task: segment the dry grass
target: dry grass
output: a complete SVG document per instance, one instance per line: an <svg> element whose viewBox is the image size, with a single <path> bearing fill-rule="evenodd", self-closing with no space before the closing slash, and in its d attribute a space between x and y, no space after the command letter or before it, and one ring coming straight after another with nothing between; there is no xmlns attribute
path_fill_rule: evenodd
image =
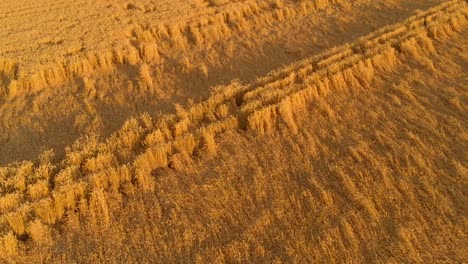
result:
<svg viewBox="0 0 468 264"><path fill-rule="evenodd" d="M42 12L46 21L39 21L37 26L43 28L42 35L30 41L37 32L22 36L21 26L17 31L9 25L4 32L10 36L0 39L15 41L22 37L21 43L13 47L10 42L1 44L2 56L18 63L18 74L9 86L13 88L10 96L1 97L0 112L0 163L5 164L36 157L45 149L53 149L58 156L62 157L65 148L84 134L102 134L105 138L117 131L127 119L148 112L153 116L160 112L164 114L173 111L173 102L186 106L190 100L199 101L209 97L211 86L225 83L237 78L249 84L253 79L281 66L320 52L328 48L351 40L380 26L398 21L413 11L394 5L382 5L393 0L353 1L353 5L347 5L348 1L330 1L320 9L315 9L312 2L283 1L280 8L276 8L268 1L233 1L218 7L208 7L206 2L163 2L155 4L142 4L143 8L122 8L129 3L112 4L99 0L89 4L83 9L89 14L100 12L97 19L83 19L74 24L82 15L69 16L59 24L60 15L52 16L57 13L67 14L75 5L60 5L55 9ZM20 6L10 3L2 5L9 17L5 22L32 16L28 21L35 21L34 17L47 2L43 1L30 7L31 12L22 18L17 10ZM166 27L180 28L180 45L168 35L163 34ZM199 32L207 29L207 34L201 34L203 43L194 45L189 28ZM140 76L140 65L148 65L152 82ZM433 5L440 0L416 0L421 8ZM336 31L333 22L338 18L345 21L341 24L349 30ZM371 15L374 25L366 26L366 22L355 18ZM286 13L286 19L279 21L273 13ZM71 26L58 33L54 31L65 25ZM72 47L76 52L61 53ZM48 41L35 44L42 37ZM377 19L377 15L383 15L386 19ZM7 91L7 86L0 85L2 90Z"/></svg>
<svg viewBox="0 0 468 264"><path fill-rule="evenodd" d="M110 30L99 28L103 25L110 25L103 20L102 24L90 25L92 29L88 34L97 34L89 37L87 49L92 50L98 49L100 52L85 52L86 48L82 47L74 50L77 41L73 35L66 35L67 41L45 41L49 45L63 47L59 52L63 50L71 49L67 56L72 55L70 59L56 61L52 59L54 53L49 56L34 54L49 64L39 65L43 62L36 62L34 57L24 58L19 62L10 59L0 61L0 78L3 74L7 80L3 83L3 94L12 97L34 92L50 87L54 87L75 82L77 76L87 77L93 75L111 74L116 67L123 64L154 63L161 62L160 49L166 51L167 47L185 50L193 46L210 46L220 40L234 35L240 31L248 31L254 26L259 24L265 26L271 25L302 14L308 14L338 4L349 6L348 0L333 1L324 0L298 3L294 1L285 5L284 0L266 1L251 0L227 2L228 7L218 3L210 3L217 12L206 12L197 0L190 0L186 5L191 5L191 12L187 12L181 16L182 21L173 21L165 17L157 22L151 21L144 17L139 19L141 24L148 24L144 27L133 25L127 30L132 38L118 34L121 29L114 28L110 38L102 39L95 30ZM116 6L108 5L105 13L115 11L107 17L122 17L134 20L133 14L121 14L122 10L115 10ZM102 1L98 1L88 7L91 13L100 12ZM174 12L181 10L184 4L171 4ZM142 69L142 79L148 83L147 69ZM129 41L133 43L110 48L112 44ZM69 7L63 6L61 12L72 12ZM56 50L43 48L43 52L47 54ZM130 8L142 11L154 8ZM12 12L12 19L18 18L18 14ZM93 38L100 39L102 43L94 43ZM3 8L12 8L10 3ZM9 48L10 43L5 43L5 48ZM142 6L151 1L145 0ZM101 21L107 16L101 15ZM28 16L34 16L38 14L32 13ZM51 21L40 21L46 24ZM93 24L90 20L85 24ZM109 50L103 52L103 47ZM24 71L19 65L24 65ZM18 36L25 38L29 36ZM357 2L367 2L363 0Z"/></svg>
<svg viewBox="0 0 468 264"><path fill-rule="evenodd" d="M413 262L466 261L463 187L466 181L462 141L466 140L464 117L466 90L464 49L468 11L466 1L452 0L357 39L277 70L246 84L235 82L213 88L211 96L202 102L176 106L173 114L144 115L128 119L119 130L103 138L90 132L65 149L64 155L55 156L48 150L36 160L20 162L0 168L0 260L7 262L57 262L92 261L131 262L251 262ZM17 64L0 60L0 77L2 88L8 81L10 100L20 100L23 90L37 91L74 80L81 84L73 89L84 90L91 98L99 98L101 81L94 74L107 74L125 66L131 76L126 84L131 91L133 84L150 92L158 87L159 74L153 63L163 57L167 40L174 49L189 50L191 46L211 45L256 24L273 25L298 15L330 7L333 1L284 1L211 1L197 4L226 11L186 23L161 25L132 33L139 44L97 54L88 54L85 59L18 79ZM146 3L125 5L125 10L152 10L152 6ZM205 79L214 74L203 64L198 70ZM82 122L86 123L86 111L93 112L92 108L83 103ZM347 1L335 1L349 7Z"/></svg>

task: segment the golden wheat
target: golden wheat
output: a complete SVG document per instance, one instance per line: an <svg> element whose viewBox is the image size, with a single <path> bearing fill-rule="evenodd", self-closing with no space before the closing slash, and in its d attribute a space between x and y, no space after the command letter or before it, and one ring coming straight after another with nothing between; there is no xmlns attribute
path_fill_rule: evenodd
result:
<svg viewBox="0 0 468 264"><path fill-rule="evenodd" d="M209 238L220 244L224 241L234 241L215 254L220 261L244 261L257 257L261 259L274 256L272 248L250 244L255 236L268 231L270 223L288 219L283 230L297 230L302 220L294 212L315 211L318 204L330 209L348 201L356 207L331 227L335 219L326 219L327 234L321 234L320 249L310 248L308 243L287 245L287 254L293 260L303 252L315 252L331 258L337 248L351 247L350 251L358 253L361 229L360 222L383 222L385 206L369 194L364 178L374 170L360 166L386 167L382 163L392 161L408 175L419 172L434 175L425 157L417 151L409 151L406 157L393 157L394 149L399 147L393 138L397 136L376 131L374 141L392 150L374 158L370 153L379 151L358 138L363 132L347 135L341 121L359 115L353 108L347 112L328 101L362 94L363 90L379 90L372 87L384 77L407 68L409 63L418 63L433 71L436 67L432 57L438 54L440 45L464 30L467 22L467 3L454 0L346 44L273 72L248 84L233 83L215 88L209 99L185 109L177 104L174 113L153 118L147 114L127 120L121 129L104 140L92 135L82 138L66 149L64 157L54 161L52 153L46 152L36 161L27 161L0 169L0 232L2 236L0 252L12 257L22 250L24 240L30 236L37 245L48 247L53 245L54 226L62 225L77 210L95 229L104 230L120 220L113 219L115 201L110 197L135 196L158 192L159 183L179 181L175 186L188 188L198 196L209 195L213 189L226 188L225 196L220 195L214 203L239 200L262 204L267 208L279 208L285 204L270 205L266 189L280 198L269 198L277 203L284 202L291 211L278 210L253 212L245 211L233 204L232 211L258 221L251 229L229 238L222 238L216 227L193 226L193 229L179 230L177 224L189 220L193 211L205 208L202 201L199 208L185 208L159 201L163 205L153 214L166 216L174 231L146 230L145 234L158 234L160 239L171 235L184 238L174 249L185 255L184 246L190 247ZM246 153L243 160L230 160L249 174L239 186L225 186L221 179L200 177L194 180L207 184L194 187L173 176L159 177L159 173L172 169L176 175L189 174L200 165L196 156L216 158L221 155L219 137L244 130L268 142L280 132L307 144L303 146L290 142L282 143L294 153L308 153L304 157L330 157L332 165L316 164L313 159L304 161L303 172L293 166L278 168L279 174L269 171L271 179L291 172L288 181L307 181L308 190L296 189L290 193L273 185L270 190L262 171L250 171L257 166L248 159L267 164L269 158L279 164L287 164L285 156L273 149L260 161L251 153ZM115 52L91 55L74 65L72 70L64 66L46 70L26 80L13 80L10 84L10 94L19 89L40 90L42 86L56 86L72 76L80 80L88 93L96 93L96 79L83 77L96 71L112 71L116 64L136 65L138 81L142 87L153 88L156 84L149 64L160 58L159 49L153 42L167 36L182 48L206 43L210 27L202 30L202 24L174 25L153 30L134 33L146 45L139 48L129 46ZM285 1L268 1L268 7L262 4L237 11L232 19L239 21L261 13L264 20L280 21L295 15L296 9L289 8ZM391 86L388 102L401 106L409 102L425 108L407 82ZM319 179L294 179L305 173L306 167L327 168L325 174L337 181L327 184L339 186L340 193L330 192ZM451 207L431 180L414 179L424 192L408 198L420 204L419 195L429 195L433 201L441 199L440 206ZM425 261L427 257L418 257L418 239L405 228L396 231L414 261ZM235 213L208 211L209 218L222 218L226 226L242 225ZM405 180L400 183L393 183L385 168L381 176L386 186L401 184L398 188L403 194L412 193L414 187ZM304 118L314 117L330 126L318 128L312 135L303 128ZM3 62L0 66L0 75L16 79L16 65ZM408 132L403 136L422 148L428 148L428 143L413 133ZM453 108L461 112L465 107L458 95L447 100ZM315 1L304 9L326 7L332 1ZM235 178L236 171L229 171L231 164L227 163L224 168L228 178ZM454 159L457 174L463 175L466 169ZM369 114L369 119L376 120L383 110L379 109ZM258 188L253 195L245 185L249 184ZM175 190L167 194L189 199ZM336 237L344 237L341 246L334 243ZM144 238L158 244L156 237L148 235ZM188 43L182 38L188 30L191 37ZM210 25L214 19L223 19L215 16L202 23ZM346 260L362 257L348 253ZM249 149L244 142L239 142L240 149ZM379 232L378 227L372 226L370 233ZM338 155L333 151L339 140ZM346 164L353 164L355 170L346 168ZM201 74L209 76L206 66ZM447 156L458 155L446 150ZM405 145L401 152L412 149ZM461 122L455 118L450 125ZM303 242L310 238L298 237ZM197 259L206 260L201 254ZM223 5L212 1L211 5Z"/></svg>

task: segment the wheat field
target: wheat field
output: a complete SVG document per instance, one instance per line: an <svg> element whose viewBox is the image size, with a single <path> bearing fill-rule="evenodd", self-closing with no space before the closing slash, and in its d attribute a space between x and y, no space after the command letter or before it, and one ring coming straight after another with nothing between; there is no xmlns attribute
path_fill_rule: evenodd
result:
<svg viewBox="0 0 468 264"><path fill-rule="evenodd" d="M468 164L467 155L468 51L468 3L464 0L143 0L139 1L115 0L7 0L0 2L0 263L468 263Z"/></svg>

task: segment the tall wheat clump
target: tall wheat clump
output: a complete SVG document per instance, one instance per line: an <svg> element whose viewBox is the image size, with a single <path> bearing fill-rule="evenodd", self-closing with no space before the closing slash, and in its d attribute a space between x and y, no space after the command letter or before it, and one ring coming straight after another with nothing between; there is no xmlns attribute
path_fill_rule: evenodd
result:
<svg viewBox="0 0 468 264"><path fill-rule="evenodd" d="M0 213L4 214L18 207L23 201L24 197L22 193L16 192L15 193L11 193L4 195L3 194L0 198Z"/></svg>
<svg viewBox="0 0 468 264"><path fill-rule="evenodd" d="M28 229L32 239L35 243L41 246L49 246L53 243L51 230L50 229L47 225L43 224L40 220L36 219L30 223Z"/></svg>
<svg viewBox="0 0 468 264"><path fill-rule="evenodd" d="M2 238L0 246L0 253L1 253L7 256L13 256L17 255L19 248L19 242L15 235L11 232L10 232Z"/></svg>
<svg viewBox="0 0 468 264"><path fill-rule="evenodd" d="M214 133L211 132L206 129L205 128L202 132L202 136L204 144L205 147L208 155L212 155L216 154L217 149L217 145L215 140L215 136Z"/></svg>
<svg viewBox="0 0 468 264"><path fill-rule="evenodd" d="M168 166L168 156L171 151L171 146L167 145L158 145L148 149L143 153L136 158L133 164L135 171L135 176L138 183L143 190L153 190L154 186L154 182L152 178L152 172L159 168L164 168Z"/></svg>
<svg viewBox="0 0 468 264"><path fill-rule="evenodd" d="M22 212L17 212L15 213L11 213L6 216L8 221L9 225L14 232L15 234L20 236L25 234L26 230L25 216L24 215Z"/></svg>
<svg viewBox="0 0 468 264"><path fill-rule="evenodd" d="M41 220L45 223L51 225L56 223L62 216L64 212L60 208L56 211L54 200L50 198L46 198L46 199L41 200L35 204L34 203L33 209L35 213L39 218Z"/></svg>
<svg viewBox="0 0 468 264"><path fill-rule="evenodd" d="M275 128L275 126L277 118L277 114L276 107L274 106L269 106L267 107L262 109L258 111L256 111L248 117L248 127L254 131L256 131L261 135L263 135L271 133Z"/></svg>
<svg viewBox="0 0 468 264"><path fill-rule="evenodd" d="M47 180L42 180L33 184L28 187L29 196L30 196L32 200L38 200L41 198L48 196L50 192L49 188L49 184Z"/></svg>
<svg viewBox="0 0 468 264"><path fill-rule="evenodd" d="M106 228L110 226L111 220L110 216L109 205L105 192L102 188L98 188L91 193L90 201L90 205L91 221L96 225L102 225Z"/></svg>
<svg viewBox="0 0 468 264"><path fill-rule="evenodd" d="M298 130L298 129L295 119L294 121L293 111L294 113L293 106L291 100L285 100L279 105L278 110L278 112L283 121L287 124L288 128L292 131L293 134L297 134Z"/></svg>

